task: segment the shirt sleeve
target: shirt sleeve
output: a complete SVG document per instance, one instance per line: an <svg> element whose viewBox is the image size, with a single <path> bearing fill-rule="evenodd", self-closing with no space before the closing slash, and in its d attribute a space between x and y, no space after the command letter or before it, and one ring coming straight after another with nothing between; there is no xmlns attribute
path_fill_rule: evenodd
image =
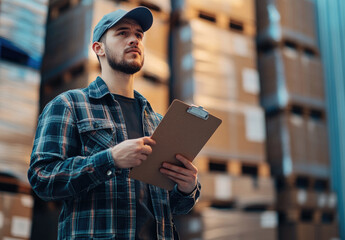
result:
<svg viewBox="0 0 345 240"><path fill-rule="evenodd" d="M48 104L40 116L38 122L31 158L30 166L28 172L28 178L33 190L38 196L44 200L62 200L74 196L91 189L113 177L116 171L116 167L112 158L110 149L103 150L91 156L86 157L80 155L80 137L71 108L66 101L58 97Z"/></svg>
<svg viewBox="0 0 345 240"><path fill-rule="evenodd" d="M201 187L200 183L198 182L196 187L193 192L188 195L186 195L179 191L176 184L174 188L170 193L170 204L172 211L173 214L177 215L186 214L193 208L197 201L200 195Z"/></svg>

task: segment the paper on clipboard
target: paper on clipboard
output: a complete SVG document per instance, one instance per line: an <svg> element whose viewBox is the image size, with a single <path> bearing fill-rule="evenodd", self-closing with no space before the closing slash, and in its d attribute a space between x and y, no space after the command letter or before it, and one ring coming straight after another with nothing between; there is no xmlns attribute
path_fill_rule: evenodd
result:
<svg viewBox="0 0 345 240"><path fill-rule="evenodd" d="M152 148L152 152L144 162L139 166L132 169L129 175L131 178L163 188L167 190L172 190L175 184L174 182L160 172L159 170L163 162L168 162L180 165L182 164L175 158L176 154L181 154L189 159L194 159L221 123L223 121L209 113L201 107L195 106L191 106L179 100L174 100L170 106L166 114L151 137L157 142Z"/></svg>

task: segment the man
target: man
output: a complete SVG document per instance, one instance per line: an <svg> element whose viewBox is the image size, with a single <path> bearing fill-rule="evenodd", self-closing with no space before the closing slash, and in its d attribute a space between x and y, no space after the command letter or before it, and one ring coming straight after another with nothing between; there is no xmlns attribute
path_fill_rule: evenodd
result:
<svg viewBox="0 0 345 240"><path fill-rule="evenodd" d="M153 19L150 10L144 7L139 7L127 12L121 9L105 15L96 26L94 30L92 47L100 62L102 71L100 76L86 88L68 91L58 96L48 104L40 116L33 148L28 176L33 189L38 196L45 200L63 200L63 206L59 220L58 239L176 239L172 218L172 214L185 214L191 210L200 194L200 186L197 180L197 170L190 160L178 154L176 157L185 167L163 163L161 172L177 183L171 192L128 178L130 168L140 165L152 151L155 141L150 137L160 121L162 117L153 111L147 100L133 89L134 74L141 69L144 59L143 37L145 32L151 27Z"/></svg>

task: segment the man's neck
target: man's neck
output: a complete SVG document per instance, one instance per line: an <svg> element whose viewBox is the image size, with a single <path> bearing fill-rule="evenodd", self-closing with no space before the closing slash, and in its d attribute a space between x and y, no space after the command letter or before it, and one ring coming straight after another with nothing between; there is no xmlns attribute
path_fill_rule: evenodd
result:
<svg viewBox="0 0 345 240"><path fill-rule="evenodd" d="M134 75L128 74L126 74L122 72L111 70L106 71L105 68L102 72L101 76L103 80L104 80L108 87L110 92L116 94L124 96L130 98L134 98L134 91L133 87Z"/></svg>

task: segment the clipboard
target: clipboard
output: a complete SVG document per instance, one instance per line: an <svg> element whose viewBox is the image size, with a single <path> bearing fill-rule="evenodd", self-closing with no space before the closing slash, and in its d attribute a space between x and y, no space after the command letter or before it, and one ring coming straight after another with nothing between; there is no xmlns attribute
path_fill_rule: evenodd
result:
<svg viewBox="0 0 345 240"><path fill-rule="evenodd" d="M172 190L176 183L171 180L159 171L163 162L167 162L179 165L182 163L175 159L176 154L181 154L189 159L194 159L219 126L222 121L218 118L209 113L200 106L189 105L179 100L174 100L168 109L166 114L154 132L152 136L156 143L152 148L152 152L142 164L132 169L129 174L130 178L136 179L146 183L154 185L167 190Z"/></svg>

